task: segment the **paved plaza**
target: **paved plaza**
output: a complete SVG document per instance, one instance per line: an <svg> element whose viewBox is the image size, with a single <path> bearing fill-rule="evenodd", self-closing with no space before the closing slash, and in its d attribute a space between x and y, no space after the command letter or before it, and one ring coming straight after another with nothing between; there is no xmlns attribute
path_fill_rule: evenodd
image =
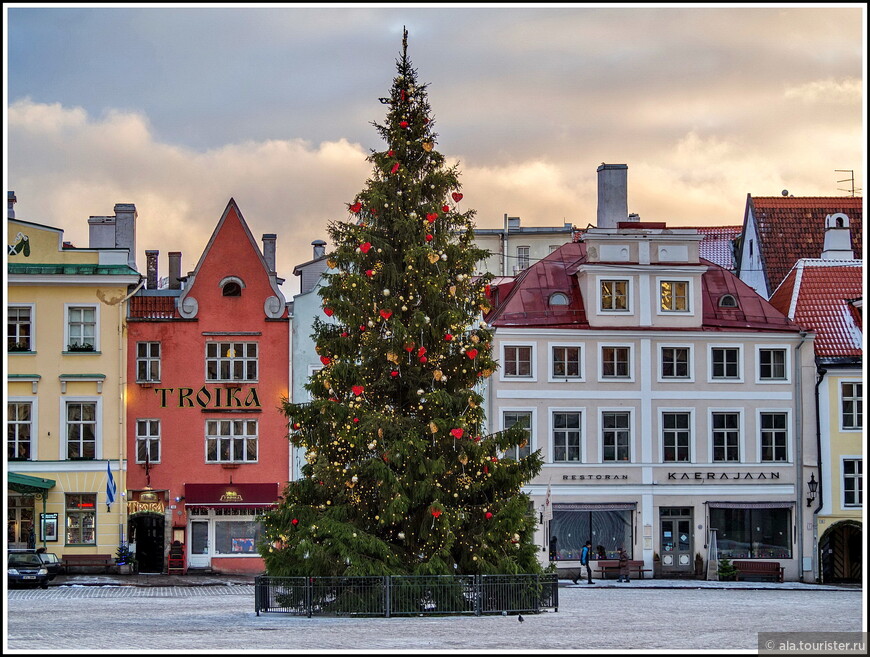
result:
<svg viewBox="0 0 870 657"><path fill-rule="evenodd" d="M506 651L553 652L653 650L756 650L758 632L862 632L864 605L861 589L801 584L761 584L690 582L659 589L651 582L559 586L559 611L526 616L521 624L516 616L379 618L311 618L254 612L252 584L231 581L206 586L159 586L77 585L53 586L47 590L12 590L7 593L6 651L26 653L56 650L67 652L311 651L384 652L502 652Z"/></svg>

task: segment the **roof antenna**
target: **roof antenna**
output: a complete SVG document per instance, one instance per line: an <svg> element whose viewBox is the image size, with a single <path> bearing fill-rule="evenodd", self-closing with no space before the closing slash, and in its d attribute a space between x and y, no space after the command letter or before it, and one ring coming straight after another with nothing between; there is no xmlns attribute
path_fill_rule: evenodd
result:
<svg viewBox="0 0 870 657"><path fill-rule="evenodd" d="M854 175L854 170L835 170L835 172L839 172L850 173L850 177L842 180L838 180L837 183L850 182L850 189L846 189L838 188L838 191L850 192L849 193L851 197L855 197L856 193L862 191L859 189L856 190L855 186Z"/></svg>

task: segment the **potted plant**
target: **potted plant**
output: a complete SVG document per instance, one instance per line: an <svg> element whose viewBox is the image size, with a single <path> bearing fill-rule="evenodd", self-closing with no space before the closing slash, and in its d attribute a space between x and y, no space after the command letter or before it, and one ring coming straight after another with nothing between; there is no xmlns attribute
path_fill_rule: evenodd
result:
<svg viewBox="0 0 870 657"><path fill-rule="evenodd" d="M76 342L67 345L67 351L74 352L90 352L94 351L94 346L89 343L80 343Z"/></svg>
<svg viewBox="0 0 870 657"><path fill-rule="evenodd" d="M129 547L126 543L122 543L118 548L116 552L116 563L118 566L120 574L131 574L132 563L134 559Z"/></svg>
<svg viewBox="0 0 870 657"><path fill-rule="evenodd" d="M25 352L30 351L30 347L29 342L25 340L26 341L12 341L8 343L8 352Z"/></svg>
<svg viewBox="0 0 870 657"><path fill-rule="evenodd" d="M733 565L728 557L719 557L717 573L719 581L734 581L736 578L737 570Z"/></svg>

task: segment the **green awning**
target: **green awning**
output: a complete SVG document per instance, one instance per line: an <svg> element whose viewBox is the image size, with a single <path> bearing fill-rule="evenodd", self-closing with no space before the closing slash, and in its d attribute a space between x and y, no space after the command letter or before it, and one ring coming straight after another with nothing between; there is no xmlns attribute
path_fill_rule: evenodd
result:
<svg viewBox="0 0 870 657"><path fill-rule="evenodd" d="M8 472L8 487L16 492L24 494L31 494L42 493L55 486L56 482L50 479L30 476L17 473Z"/></svg>

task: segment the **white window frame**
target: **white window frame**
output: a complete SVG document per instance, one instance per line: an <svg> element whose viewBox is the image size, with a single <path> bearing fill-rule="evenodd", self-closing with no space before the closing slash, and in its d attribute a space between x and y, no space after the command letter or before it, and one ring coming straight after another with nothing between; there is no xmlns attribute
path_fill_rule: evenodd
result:
<svg viewBox="0 0 870 657"><path fill-rule="evenodd" d="M103 458L103 428L102 397L94 396L79 396L69 397L65 395L59 398L59 434L61 438L59 441L58 454L59 460L68 462L72 460L68 458L67 441L68 436L67 427L67 403L92 403L96 404L95 413L95 455L93 460L99 460Z"/></svg>
<svg viewBox="0 0 870 657"><path fill-rule="evenodd" d="M529 268L531 264L531 247L528 245L518 245L516 248L516 258L517 262L516 269L517 273L525 270Z"/></svg>
<svg viewBox="0 0 870 657"><path fill-rule="evenodd" d="M548 360L548 382L585 382L585 368L586 346L585 342L559 341L561 342L548 342L547 346ZM575 348L579 349L579 359L578 370L579 374L576 376L555 376L554 373L555 360L553 352L554 348Z"/></svg>
<svg viewBox="0 0 870 657"><path fill-rule="evenodd" d="M635 463L634 457L636 451L635 440L636 432L635 421L636 413L634 408L618 407L599 407L597 411L598 435L598 462L604 464L614 464ZM628 442L629 452L629 459L626 461L612 460L614 461L604 460L604 427L603 416L607 413L628 413L628 424L629 438Z"/></svg>
<svg viewBox="0 0 870 657"><path fill-rule="evenodd" d="M666 343L660 343L657 350L658 356L658 368L657 370L659 383L692 383L695 379L694 352L694 346L690 344ZM663 364L663 349L686 349L688 352L687 356L688 376L684 377L664 377Z"/></svg>
<svg viewBox="0 0 870 657"><path fill-rule="evenodd" d="M82 303L64 303L64 342L62 346L62 350L65 355L78 353L87 354L99 353L101 349L100 338L101 328L100 309L100 304ZM70 310L80 308L89 308L94 310L94 340L93 351L74 352L69 350L68 347L71 343L70 330Z"/></svg>
<svg viewBox="0 0 870 657"><path fill-rule="evenodd" d="M656 278L656 314L660 316L690 316L694 314L694 280L691 278L681 278L677 276L661 276ZM686 310L666 310L662 308L662 282L678 283L682 283L686 284Z"/></svg>
<svg viewBox="0 0 870 657"><path fill-rule="evenodd" d="M156 340L142 340L136 342L135 364L136 370L136 383L157 383L161 382L162 376L162 356L163 354L162 341ZM147 378L143 379L139 378L139 366L140 362L145 362L150 365L155 359L157 362L157 368L158 370L156 378ZM157 344L160 354L156 358L150 355L143 357L139 356L139 346L143 344L149 345L150 352L150 345ZM150 366L146 369L150 370Z"/></svg>
<svg viewBox="0 0 870 657"><path fill-rule="evenodd" d="M260 341L256 340L214 340L205 342L204 383L255 383L259 382L260 368L259 363L261 356ZM220 355L221 351L220 346L225 344L242 344L246 352L248 345L255 345L257 355L253 358L246 355L227 357ZM220 362L228 361L230 365L230 378L220 378ZM256 377L247 379L247 363L252 360L256 362ZM232 377L235 362L241 362L244 370L242 379ZM217 365L217 378L209 378L208 366L210 361L215 361ZM210 345L218 345L218 357L209 357L208 351Z"/></svg>
<svg viewBox="0 0 870 657"><path fill-rule="evenodd" d="M598 381L602 382L631 383L635 381L635 368L634 364L635 358L635 345L632 343L622 343L608 342L598 344ZM628 348L628 376L604 376L603 369L604 362L603 355L604 348Z"/></svg>
<svg viewBox="0 0 870 657"><path fill-rule="evenodd" d="M550 407L548 410L548 417L549 425L548 429L549 443L549 456L547 462L562 465L574 465L583 464L586 456L584 446L587 418L586 408L568 407ZM554 417L555 413L566 413L579 414L579 460L555 460L555 432L556 431Z"/></svg>
<svg viewBox="0 0 870 657"><path fill-rule="evenodd" d="M30 425L31 429L30 448L30 456L29 461L33 461L38 460L38 440L39 432L38 421L39 417L38 412L38 396L10 396L6 398L6 404L15 403L31 403L31 420ZM7 446L8 444L8 428L7 430ZM8 426L8 411L7 413L7 428Z"/></svg>
<svg viewBox="0 0 870 657"><path fill-rule="evenodd" d="M658 409L658 436L659 462L667 465L691 464L697 461L696 454L697 450L695 442L696 438L695 413L695 408L680 408L662 407ZM675 461L665 461L664 456L665 447L664 444L664 413L673 414L683 414L689 416L689 423L688 430L689 434L688 445L689 452L687 461L673 460Z"/></svg>
<svg viewBox="0 0 870 657"><path fill-rule="evenodd" d="M779 408L758 408L755 415L756 427L756 462L762 464L788 464L792 462L793 456L793 449L792 442L794 433L793 424L793 419L791 409ZM775 460L762 460L762 425L761 423L762 415L767 413L786 414L786 425L785 429L786 433L786 459L781 461Z"/></svg>
<svg viewBox="0 0 870 657"><path fill-rule="evenodd" d="M260 424L258 418L226 416L228 417L210 417L205 419L204 430L204 462L207 464L221 464L225 463L244 464L250 464L259 463L260 449ZM257 454L255 459L247 459L247 441L251 436L248 434L241 435L245 441L244 458L231 458L227 460L220 459L220 439L231 440L231 450L233 450L232 440L235 440L235 434L230 434L225 436L221 434L213 434L218 437L216 449L216 459L209 459L209 439L212 434L209 434L208 426L210 422L217 422L219 427L221 422L229 422L231 427L233 422L238 422L246 423L253 422L256 428L256 434L255 438L257 450Z"/></svg>
<svg viewBox="0 0 870 657"><path fill-rule="evenodd" d="M537 362L536 343L532 342L513 341L505 342L500 345L501 357L501 367L499 367L500 381L537 381ZM511 375L507 374L507 369L505 365L507 361L506 352L507 348L530 348L530 375Z"/></svg>
<svg viewBox="0 0 870 657"><path fill-rule="evenodd" d="M838 380L837 394L838 404L838 418L839 430L842 432L855 433L859 433L863 432L863 379L842 378ZM862 387L862 396L857 406L862 410L862 425L858 427L846 427L843 422L844 414L843 406L844 402L843 389L843 384L860 384Z"/></svg>
<svg viewBox="0 0 870 657"><path fill-rule="evenodd" d="M708 409L708 448L709 462L712 464L736 464L746 462L746 453L745 408L740 408L712 407ZM738 415L738 459L735 461L724 460L718 461L714 459L714 435L713 416L716 414L725 414L725 413Z"/></svg>
<svg viewBox="0 0 870 657"><path fill-rule="evenodd" d="M507 429L505 425L504 417L506 413L530 413L529 437L529 453L532 454L538 449L537 444L537 431L535 431L537 419L537 409L533 407L503 407L499 409L498 420L501 432ZM505 457L508 452L500 452L499 458Z"/></svg>
<svg viewBox="0 0 870 657"><path fill-rule="evenodd" d="M9 310L14 308L29 309L30 313L30 349L25 352L16 352L8 351L8 341L7 344L7 353L12 354L27 354L36 351L36 331L37 327L36 318L36 303L7 303L7 319L9 315Z"/></svg>
<svg viewBox="0 0 870 657"><path fill-rule="evenodd" d="M780 344L755 344L755 383L767 385L787 385L791 384L792 378L791 372L792 366L792 355L791 350L788 345ZM784 362L784 378L778 379L761 378L761 368L760 353L762 350L767 351L783 351L785 355Z"/></svg>
<svg viewBox="0 0 870 657"><path fill-rule="evenodd" d="M597 315L630 315L634 313L634 279L630 277L629 278L601 275L595 277L596 293L596 303L595 307ZM605 309L602 305L603 300L602 285L604 281L613 282L626 282L626 309Z"/></svg>
<svg viewBox="0 0 870 657"><path fill-rule="evenodd" d="M157 459L148 459L149 464L160 463L162 458L162 422L160 418L135 418L135 449L134 453L135 463L139 464L143 464L147 461L139 459L139 453L138 446L140 442L146 439L151 442L156 440L157 446ZM144 436L140 435L139 430L139 422L157 422L157 432L156 436L152 435Z"/></svg>
<svg viewBox="0 0 870 657"><path fill-rule="evenodd" d="M707 347L707 382L718 384L735 384L744 382L745 374L745 368L744 349L742 344L709 344ZM737 360L738 372L738 376L733 378L714 378L713 371L713 353L715 349L736 349L738 353Z"/></svg>
<svg viewBox="0 0 870 657"><path fill-rule="evenodd" d="M840 488L840 506L841 510L854 510L863 508L863 455L842 455L840 459L840 479L841 483ZM859 477L861 500L861 504L846 504L846 489L845 485L846 481L845 464L846 461L857 461L861 463L861 473Z"/></svg>

